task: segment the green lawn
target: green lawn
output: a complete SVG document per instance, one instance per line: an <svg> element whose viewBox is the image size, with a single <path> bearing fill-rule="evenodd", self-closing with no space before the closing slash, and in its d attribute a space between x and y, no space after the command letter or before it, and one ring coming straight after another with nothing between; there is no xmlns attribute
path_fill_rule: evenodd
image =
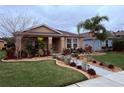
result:
<svg viewBox="0 0 124 93"><path fill-rule="evenodd" d="M124 53L114 52L109 52L105 55L99 56L94 56L95 59L108 64L112 64L121 68L124 70Z"/></svg>
<svg viewBox="0 0 124 93"><path fill-rule="evenodd" d="M56 65L54 60L45 60L47 61L31 62L26 62L10 63L0 63L0 86L5 87L17 87L15 86L22 87L52 87L63 86L75 83L81 81L86 80L86 77L78 72L71 69L61 67Z"/></svg>
<svg viewBox="0 0 124 93"><path fill-rule="evenodd" d="M1 51L0 49L0 61L3 56L4 58L5 52L6 51Z"/></svg>

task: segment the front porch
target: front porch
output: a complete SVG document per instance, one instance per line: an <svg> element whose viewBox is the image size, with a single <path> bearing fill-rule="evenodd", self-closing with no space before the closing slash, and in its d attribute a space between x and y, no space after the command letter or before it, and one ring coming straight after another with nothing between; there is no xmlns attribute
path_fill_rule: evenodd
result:
<svg viewBox="0 0 124 93"><path fill-rule="evenodd" d="M42 49L44 53L43 52L43 56L46 55L48 56L52 54L53 53L58 53L62 52L65 47L64 44L65 44L64 39L64 37L54 37L40 36L17 36L16 39L16 44L15 42L16 46L16 49L17 57L21 58L22 57L22 53L18 53L21 51L26 51L26 49L30 47L32 50L34 54L33 56L37 56L35 55L38 54L39 49ZM42 39L39 43L38 38Z"/></svg>
<svg viewBox="0 0 124 93"><path fill-rule="evenodd" d="M42 38L42 48L46 50L51 50L51 48L54 53L58 53L62 51L61 48L61 38L57 37L59 38L55 37L39 37L40 38ZM29 44L37 50L39 47L39 46L38 37L28 37L23 37L21 41L22 51L24 49L27 43L31 43Z"/></svg>

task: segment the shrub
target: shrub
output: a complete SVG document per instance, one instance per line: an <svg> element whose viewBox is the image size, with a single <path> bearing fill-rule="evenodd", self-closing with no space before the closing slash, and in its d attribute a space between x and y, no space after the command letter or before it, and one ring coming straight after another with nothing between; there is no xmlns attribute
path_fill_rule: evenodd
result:
<svg viewBox="0 0 124 93"><path fill-rule="evenodd" d="M98 64L101 66L105 65L101 62Z"/></svg>
<svg viewBox="0 0 124 93"><path fill-rule="evenodd" d="M76 65L74 62L69 64L71 65L69 66L75 67Z"/></svg>
<svg viewBox="0 0 124 93"><path fill-rule="evenodd" d="M70 63L71 57L65 56L64 57L64 63L68 65Z"/></svg>
<svg viewBox="0 0 124 93"><path fill-rule="evenodd" d="M82 67L83 66L78 65L77 68L78 69L80 69L81 71Z"/></svg>
<svg viewBox="0 0 124 93"><path fill-rule="evenodd" d="M85 52L87 53L91 53L92 51L92 46L88 45L86 45L85 48Z"/></svg>
<svg viewBox="0 0 124 93"><path fill-rule="evenodd" d="M43 49L39 49L38 52L39 56L43 56L44 54L44 53Z"/></svg>
<svg viewBox="0 0 124 93"><path fill-rule="evenodd" d="M27 52L24 50L22 50L21 55L22 58L26 58L27 56Z"/></svg>
<svg viewBox="0 0 124 93"><path fill-rule="evenodd" d="M91 75L96 75L96 73L94 69L89 69L88 68L87 73Z"/></svg>
<svg viewBox="0 0 124 93"><path fill-rule="evenodd" d="M32 52L33 48L31 43L29 41L25 46L25 50L27 53L29 58L30 57L32 56Z"/></svg>
<svg viewBox="0 0 124 93"><path fill-rule="evenodd" d="M47 55L48 57L51 53L49 52L51 51L47 49Z"/></svg>
<svg viewBox="0 0 124 93"><path fill-rule="evenodd" d="M63 55L67 55L71 54L71 49L64 49L63 51Z"/></svg>
<svg viewBox="0 0 124 93"><path fill-rule="evenodd" d="M118 38L117 40L117 38L113 40L113 50L116 51L124 51L124 38Z"/></svg>
<svg viewBox="0 0 124 93"><path fill-rule="evenodd" d="M84 50L82 48L78 48L77 51L77 53L84 53Z"/></svg>
<svg viewBox="0 0 124 93"><path fill-rule="evenodd" d="M74 53L70 56L74 57L78 57L78 54L76 53Z"/></svg>
<svg viewBox="0 0 124 93"><path fill-rule="evenodd" d="M108 68L113 69L114 67L111 63L110 65L109 63Z"/></svg>
<svg viewBox="0 0 124 93"><path fill-rule="evenodd" d="M55 60L57 57L54 53L52 56Z"/></svg>
<svg viewBox="0 0 124 93"><path fill-rule="evenodd" d="M16 53L14 51L16 50L13 48L8 48L6 51L6 55L5 59L15 59L16 58L14 53Z"/></svg>
<svg viewBox="0 0 124 93"><path fill-rule="evenodd" d="M91 62L96 63L96 61L94 60Z"/></svg>

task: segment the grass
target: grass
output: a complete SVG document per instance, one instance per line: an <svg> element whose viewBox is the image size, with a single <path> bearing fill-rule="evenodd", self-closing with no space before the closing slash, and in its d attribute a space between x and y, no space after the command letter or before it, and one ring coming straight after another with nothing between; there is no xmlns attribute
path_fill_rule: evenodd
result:
<svg viewBox="0 0 124 93"><path fill-rule="evenodd" d="M5 51L0 50L0 61L5 55Z"/></svg>
<svg viewBox="0 0 124 93"><path fill-rule="evenodd" d="M109 52L105 55L98 56L94 56L95 59L108 64L112 64L121 68L124 70L124 53L114 52Z"/></svg>
<svg viewBox="0 0 124 93"><path fill-rule="evenodd" d="M56 65L55 61L53 60L45 60L47 61L31 62L27 62L9 63L0 63L0 86L5 87L56 87L69 85L77 82L82 81L88 79L85 76L78 72L71 69L61 67Z"/></svg>

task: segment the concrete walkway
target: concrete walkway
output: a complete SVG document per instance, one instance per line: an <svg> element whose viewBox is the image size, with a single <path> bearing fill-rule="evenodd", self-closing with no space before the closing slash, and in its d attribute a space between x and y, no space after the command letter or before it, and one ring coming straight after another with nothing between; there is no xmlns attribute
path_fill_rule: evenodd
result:
<svg viewBox="0 0 124 93"><path fill-rule="evenodd" d="M66 87L124 87L124 71L121 71L119 72L109 74L107 73L109 75L103 75L100 77L93 79L85 81L84 81L77 83L76 83L72 85Z"/></svg>
<svg viewBox="0 0 124 93"><path fill-rule="evenodd" d="M109 71L99 67L94 66L89 64L91 68L93 68L96 72L97 75L102 76L108 75L114 73L114 72Z"/></svg>

